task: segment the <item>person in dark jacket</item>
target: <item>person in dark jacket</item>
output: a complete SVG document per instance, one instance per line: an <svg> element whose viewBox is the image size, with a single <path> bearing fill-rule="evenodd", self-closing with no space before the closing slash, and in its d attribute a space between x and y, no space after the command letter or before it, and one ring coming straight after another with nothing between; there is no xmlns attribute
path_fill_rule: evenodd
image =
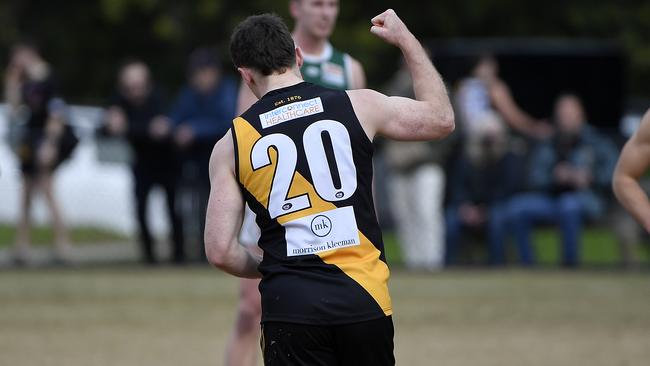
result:
<svg viewBox="0 0 650 366"><path fill-rule="evenodd" d="M149 194L155 186L160 186L165 190L167 210L172 232L173 251L172 260L177 263L182 263L185 259L183 244L182 224L176 209L176 187L175 182L177 173L174 150L171 138L171 122L164 114L164 105L161 97L152 82L148 66L140 61L130 61L123 66L119 72L117 92L110 102L106 115L106 127L110 134L127 137L134 153L132 168L135 185L134 189L143 263L152 264L157 262L152 234L147 221L147 203Z"/></svg>
<svg viewBox="0 0 650 366"><path fill-rule="evenodd" d="M469 134L463 153L455 163L449 182L450 194L446 215L446 234L447 242L446 261L451 264L457 262L460 243L463 235L474 230L485 230L487 235L488 263L492 265L500 265L505 263L505 240L508 200L519 187L521 179L519 177L522 160L520 155L512 151L508 144L506 127L496 113L486 113L481 118L480 125Z"/></svg>
<svg viewBox="0 0 650 366"><path fill-rule="evenodd" d="M206 207L210 190L208 166L213 146L228 130L235 115L238 91L238 85L235 80L222 74L222 69L216 52L210 48L199 48L190 55L188 70L189 83L181 91L174 102L169 115L173 128L173 140L179 153L181 168L180 174L181 186L181 202L185 224L188 251L191 244L192 257L204 258L203 237Z"/></svg>
<svg viewBox="0 0 650 366"><path fill-rule="evenodd" d="M566 266L576 266L579 262L579 244L583 221L600 217L605 212L605 192L609 191L617 156L617 151L612 142L601 135L588 124L582 103L576 95L567 94L559 97L556 102L554 115L557 129L555 136L542 143L534 150L530 159L529 185L532 191L514 197L510 203L509 215L512 228L525 264L535 264L535 258L530 241L530 235L534 224L545 222L556 224L562 233L563 263Z"/></svg>

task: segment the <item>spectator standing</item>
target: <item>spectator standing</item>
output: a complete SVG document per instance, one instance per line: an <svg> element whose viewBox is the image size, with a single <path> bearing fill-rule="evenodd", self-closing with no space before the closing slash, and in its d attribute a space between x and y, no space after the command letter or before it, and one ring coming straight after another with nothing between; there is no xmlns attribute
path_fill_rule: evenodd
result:
<svg viewBox="0 0 650 366"><path fill-rule="evenodd" d="M507 128L496 113L487 113L482 115L480 123L469 135L462 154L453 167L449 183L453 189L450 194L448 207L446 211L447 263L457 263L461 241L466 233L478 230L484 231L487 235L488 261L489 265L501 265L505 263L505 248L508 199L519 189L522 164L522 158L509 148Z"/></svg>
<svg viewBox="0 0 650 366"><path fill-rule="evenodd" d="M443 211L445 180L444 165L450 149L450 139L432 142L428 141L408 142L386 140L385 153L386 163L391 171L391 184L390 201L393 215L395 219L397 235L402 251L405 264L409 269L434 271L443 268L445 253L445 231ZM386 88L386 94L414 98L411 76L403 60L401 66Z"/></svg>
<svg viewBox="0 0 650 366"><path fill-rule="evenodd" d="M64 224L61 212L53 190L53 172L72 152L78 141L67 124L67 108L63 100L59 97L57 87L50 66L41 56L35 46L25 44L14 46L11 52L10 61L5 74L5 92L9 108L10 120L19 125L20 133L15 143L22 173L23 187L20 216L17 228L15 247L15 261L20 264L31 264L31 210L33 197L39 189L44 195L45 201L49 209L54 233L55 257L56 261L65 261L69 258L70 240L68 232Z"/></svg>
<svg viewBox="0 0 650 366"><path fill-rule="evenodd" d="M550 136L551 130L549 125L530 116L517 105L506 83L499 78L499 66L497 61L493 56L485 54L478 57L473 63L469 76L461 80L455 98L455 103L462 123L461 128L467 133L476 128L483 114L492 112L498 114L511 129L522 135L535 138L544 138Z"/></svg>
<svg viewBox="0 0 650 366"><path fill-rule="evenodd" d="M612 142L600 135L588 124L582 103L576 95L568 94L559 97L555 105L554 115L557 131L552 138L542 143L533 151L530 161L529 186L534 191L516 196L511 200L509 212L512 226L524 263L530 265L536 263L530 240L530 236L533 225L540 222L548 222L558 225L561 232L563 248L563 265L568 266L576 266L579 262L579 244L583 221L587 219L595 219L604 213L605 205L605 193L609 191L617 155L617 151Z"/></svg>
<svg viewBox="0 0 650 366"><path fill-rule="evenodd" d="M118 76L118 87L116 93L111 100L105 116L106 128L111 135L126 137L132 148L134 155L132 166L137 217L139 227L142 261L147 264L155 264L157 260L154 247L154 241L147 220L147 203L149 194L155 186L163 187L166 197L166 204L172 235L172 260L176 263L182 263L185 259L183 244L182 224L176 209L176 184L177 166L171 136L171 122L164 114L164 106L163 101L151 78L149 67L141 61L130 61L123 65Z"/></svg>
<svg viewBox="0 0 650 366"><path fill-rule="evenodd" d="M228 131L235 115L237 98L237 83L231 78L223 75L221 65L215 51L205 47L196 49L190 56L188 70L189 84L183 88L173 104L169 115L173 126L173 140L179 152L181 168L180 176L183 193L181 201L186 239L190 239L196 250L195 254L202 258L204 257L203 244L203 227L205 220L205 213L210 189L208 165L213 145Z"/></svg>

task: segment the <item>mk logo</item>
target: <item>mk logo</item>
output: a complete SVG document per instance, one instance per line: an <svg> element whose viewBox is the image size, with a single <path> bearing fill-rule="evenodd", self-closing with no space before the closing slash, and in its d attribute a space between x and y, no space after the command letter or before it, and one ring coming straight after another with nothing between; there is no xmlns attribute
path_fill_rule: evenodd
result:
<svg viewBox="0 0 650 366"><path fill-rule="evenodd" d="M314 217L311 223L311 230L316 236L321 237L327 236L331 232L332 226L332 222L327 216L323 215L318 215Z"/></svg>

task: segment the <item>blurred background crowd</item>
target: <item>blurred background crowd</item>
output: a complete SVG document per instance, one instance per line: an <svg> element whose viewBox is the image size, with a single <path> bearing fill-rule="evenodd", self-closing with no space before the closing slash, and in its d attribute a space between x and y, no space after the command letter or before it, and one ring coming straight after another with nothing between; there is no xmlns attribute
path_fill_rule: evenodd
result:
<svg viewBox="0 0 650 366"><path fill-rule="evenodd" d="M445 80L456 111L457 128L451 138L435 142L405 143L377 140L375 165L376 203L388 245L399 244L398 257L408 269L431 271L454 265L539 265L541 251L556 250L555 264L571 267L580 266L590 246L601 246L604 235L615 245L608 264L630 266L647 265L646 235L616 203L611 192L611 178L622 142L633 132L650 100L650 45L643 35L650 34L650 5L635 1L622 8L615 2L559 2L554 6L524 6L512 0L474 0L469 12L465 2L410 3L396 9L426 45ZM10 228L2 244L15 264L31 263L34 222L51 222L55 261L68 263L76 248L68 231L88 225L132 236L138 243L140 261L149 265L168 258L172 263L203 262L202 236L209 184L208 162L213 145L226 133L236 112L239 84L226 51L231 26L248 14L274 10L288 19L284 2L272 9L263 1L230 2L211 0L183 3L147 0L48 2L10 1L0 3L2 26L4 104L0 124L0 222ZM343 0L337 29L331 40L338 48L354 54L366 69L369 86L391 95L412 96L412 83L396 51L371 38L368 19L389 5L385 0L366 4ZM170 243L164 256L156 242ZM61 27L62 18L75 27Z"/></svg>

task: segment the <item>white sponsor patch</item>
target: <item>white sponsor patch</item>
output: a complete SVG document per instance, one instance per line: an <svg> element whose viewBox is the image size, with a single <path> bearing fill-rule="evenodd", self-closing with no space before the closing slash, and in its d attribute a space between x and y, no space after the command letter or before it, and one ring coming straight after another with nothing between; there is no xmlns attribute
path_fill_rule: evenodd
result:
<svg viewBox="0 0 650 366"><path fill-rule="evenodd" d="M360 245L360 239L353 208L352 206L347 206L304 217L285 223L287 248L287 257L314 254L334 249Z"/></svg>
<svg viewBox="0 0 650 366"><path fill-rule="evenodd" d="M322 71L322 77L323 81L327 82L334 85L341 86L345 85L345 71L343 67L337 64L327 62L322 64L321 73Z"/></svg>
<svg viewBox="0 0 650 366"><path fill-rule="evenodd" d="M299 118L324 112L324 109L320 97L319 97L308 100L295 102L278 107L268 112L259 115L262 128L266 128L270 127Z"/></svg>

